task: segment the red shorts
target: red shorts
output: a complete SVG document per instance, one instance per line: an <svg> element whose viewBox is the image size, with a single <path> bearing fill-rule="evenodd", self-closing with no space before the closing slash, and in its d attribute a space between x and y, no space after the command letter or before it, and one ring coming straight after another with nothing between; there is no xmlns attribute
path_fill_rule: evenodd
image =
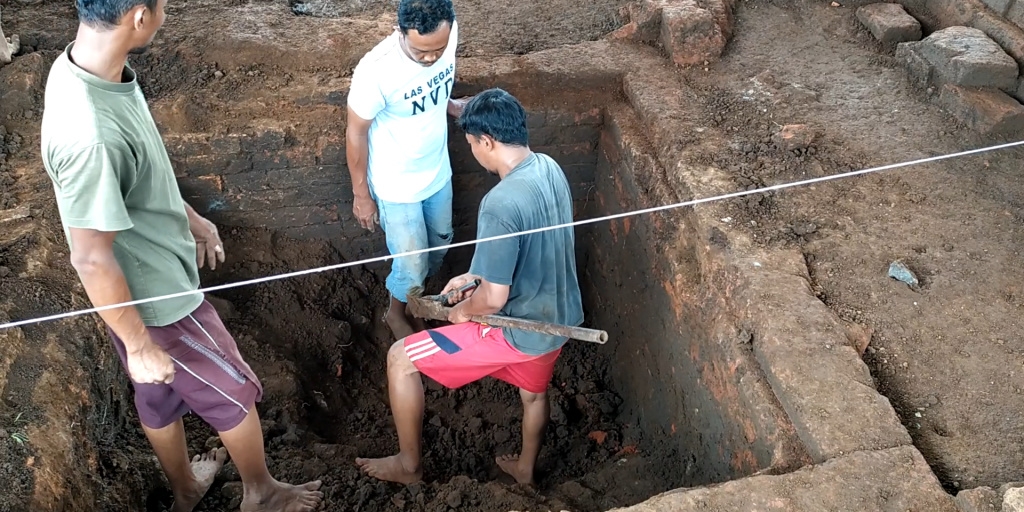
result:
<svg viewBox="0 0 1024 512"><path fill-rule="evenodd" d="M472 322L467 322L419 332L405 338L405 351L412 362L421 373L449 388L454 389L489 376L502 380L532 393L544 393L549 385L560 349L539 356L524 354L510 345L505 338L501 329Z"/></svg>

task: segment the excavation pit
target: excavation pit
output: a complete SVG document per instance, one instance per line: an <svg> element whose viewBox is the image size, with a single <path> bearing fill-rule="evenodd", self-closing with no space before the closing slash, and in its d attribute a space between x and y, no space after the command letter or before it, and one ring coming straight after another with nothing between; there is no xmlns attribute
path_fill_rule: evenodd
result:
<svg viewBox="0 0 1024 512"><path fill-rule="evenodd" d="M524 494L488 482L504 482L492 456L517 449L522 408L514 388L491 379L451 392L429 383L424 435L427 486L421 495L362 477L352 463L355 455L385 456L397 447L393 423L386 405L385 353L392 340L380 321L387 300L381 283L389 265L378 263L219 292L230 303L228 324L269 391L262 406L272 467L287 478L326 478L329 500L379 510L396 503L449 504L457 492L465 510L564 508L575 510L601 510L634 504L663 491L733 480L770 467L777 472L801 465L805 455L752 359L742 332L711 332L700 312L682 310L667 286L699 282L701 271L692 247L682 249L672 268L662 263L664 242L685 235L688 214L683 210L576 227L579 275L588 325L607 330L611 340L603 346L573 340L557 366L552 386L552 421L542 455L540 495ZM340 132L307 137L300 127L258 125L242 132L168 135L168 144L185 198L198 210L219 225L232 256L228 268L203 276L208 285L384 255L383 235L360 229L351 218L351 189ZM521 85L506 84L528 106L531 147L559 161L572 187L576 220L645 207L663 172L642 134L642 124L617 88L597 88L553 98ZM462 133L452 125L449 148L453 167L455 242L474 239L478 203L497 180L474 161ZM466 271L473 247L452 248L439 275L427 284L436 291L449 276ZM462 85L470 94L483 87Z"/></svg>

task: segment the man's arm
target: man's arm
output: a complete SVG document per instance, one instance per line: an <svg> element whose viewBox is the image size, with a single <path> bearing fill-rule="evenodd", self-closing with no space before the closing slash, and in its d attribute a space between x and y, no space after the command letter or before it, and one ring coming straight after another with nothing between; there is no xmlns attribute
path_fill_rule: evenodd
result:
<svg viewBox="0 0 1024 512"><path fill-rule="evenodd" d="M367 166L368 160L368 132L373 120L367 120L360 117L349 106L347 116L346 139L346 157L352 183L353 193L353 214L363 228L373 231L376 221L377 207L370 195Z"/></svg>
<svg viewBox="0 0 1024 512"><path fill-rule="evenodd" d="M506 303L508 298L510 287L506 285L500 285L481 279L480 284L468 299L462 301L452 308L449 317L454 324L468 321L470 317L489 315L499 312Z"/></svg>
<svg viewBox="0 0 1024 512"><path fill-rule="evenodd" d="M447 113L457 119L460 117L466 105L474 96L469 96L456 99L449 99L447 106Z"/></svg>
<svg viewBox="0 0 1024 512"><path fill-rule="evenodd" d="M69 228L72 243L71 262L76 270L90 300L96 308L133 300L126 280L113 252L113 243L117 233L89 229ZM152 341L137 309L133 305L99 312L100 317L123 342L127 350L129 373L137 383L169 383L173 380L174 368L169 356Z"/></svg>

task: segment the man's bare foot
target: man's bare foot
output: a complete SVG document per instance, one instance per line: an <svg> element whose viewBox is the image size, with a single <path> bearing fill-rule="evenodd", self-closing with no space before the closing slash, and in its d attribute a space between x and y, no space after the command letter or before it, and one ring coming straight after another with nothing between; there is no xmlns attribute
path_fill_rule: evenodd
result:
<svg viewBox="0 0 1024 512"><path fill-rule="evenodd" d="M293 485L276 482L267 491L260 491L254 490L245 494L240 508L241 512L310 512L316 510L322 502L323 494L319 489L322 481L318 480L300 485Z"/></svg>
<svg viewBox="0 0 1024 512"><path fill-rule="evenodd" d="M534 484L533 472L533 468L525 469L521 467L518 454L508 454L494 458L500 469L514 478L519 484Z"/></svg>
<svg viewBox="0 0 1024 512"><path fill-rule="evenodd" d="M223 466L227 457L227 451L224 447L199 455L195 455L191 463L191 467L195 480L192 488L175 497L171 510L175 512L191 512L204 496L212 484L217 474Z"/></svg>
<svg viewBox="0 0 1024 512"><path fill-rule="evenodd" d="M357 458L356 463L364 473L377 479L405 484L410 484L418 482L422 479L422 468L417 468L410 470L403 464L399 454L390 457L374 459Z"/></svg>

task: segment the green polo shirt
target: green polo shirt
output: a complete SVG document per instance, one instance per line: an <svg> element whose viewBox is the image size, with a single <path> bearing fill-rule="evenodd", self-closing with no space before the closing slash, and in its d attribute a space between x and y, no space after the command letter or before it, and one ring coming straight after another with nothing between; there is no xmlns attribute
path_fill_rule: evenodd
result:
<svg viewBox="0 0 1024 512"><path fill-rule="evenodd" d="M53 183L59 211L70 247L70 227L118 233L112 247L134 300L193 290L199 286L195 241L190 231L184 204L164 145L133 71L126 63L120 83L108 82L81 69L70 60L71 44L53 64L46 85L41 140L41 152L45 168ZM147 326L165 326L184 318L202 303L203 297L199 293L138 305L137 308Z"/></svg>

